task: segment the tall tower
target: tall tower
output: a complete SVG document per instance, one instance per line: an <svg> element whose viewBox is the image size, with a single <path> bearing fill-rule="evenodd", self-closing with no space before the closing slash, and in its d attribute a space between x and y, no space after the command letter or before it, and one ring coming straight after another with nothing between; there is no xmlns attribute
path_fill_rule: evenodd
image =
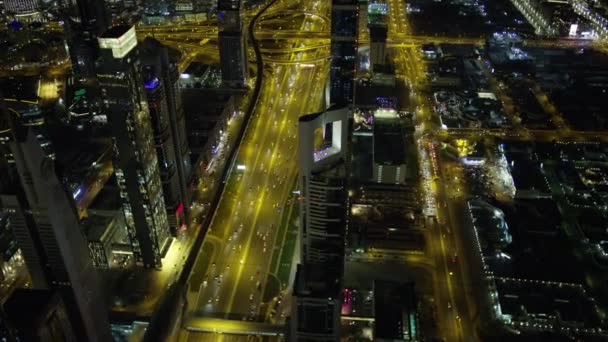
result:
<svg viewBox="0 0 608 342"><path fill-rule="evenodd" d="M31 127L46 156L53 160L54 154L51 142L47 137L45 121L42 111L36 100L38 90L36 86L32 87L32 84L38 84L40 80L36 77L14 77L0 80L0 87L2 94L0 120L0 159L7 163L5 170L0 181L0 201L3 208L8 211L15 238L21 250L30 275L32 280L32 286L36 288L48 288L48 273L46 269L44 255L40 252L43 248L39 238L39 229L34 219L33 210L28 199L37 197L33 182L20 182L20 172L17 168L15 154L11 144L14 139L14 126Z"/></svg>
<svg viewBox="0 0 608 342"><path fill-rule="evenodd" d="M290 339L296 341L339 341L340 304L344 259L344 240L346 229L347 194L345 179L346 175L345 166L347 140L348 112L346 107L321 113L306 115L299 119L299 183L303 198L301 202L300 217L301 264L298 265L294 287L295 304L292 311Z"/></svg>
<svg viewBox="0 0 608 342"><path fill-rule="evenodd" d="M243 32L242 17L241 9L242 5L241 0L218 0L219 49L222 77L222 81L225 86L239 88L245 87L248 77L247 47L246 37Z"/></svg>
<svg viewBox="0 0 608 342"><path fill-rule="evenodd" d="M330 76L330 103L340 105L348 105L352 104L354 97L354 80L356 71L357 55L358 11L358 0L332 0L331 37L331 54L332 58Z"/></svg>
<svg viewBox="0 0 608 342"><path fill-rule="evenodd" d="M176 64L170 62L167 49L155 39L146 38L142 45L142 73L153 130L163 190L169 225L173 233L178 229L186 226L186 219L190 205L190 197L187 186L187 180L191 170L183 109L181 105L181 97L178 82L179 77Z"/></svg>
<svg viewBox="0 0 608 342"><path fill-rule="evenodd" d="M141 67L136 35L134 26L113 26L98 38L101 56L98 62L97 73L103 100L103 110L107 114L110 130L113 137L114 163L115 172L122 199L122 205L128 232L137 265L158 268L162 266L161 253L169 239L169 231L156 151L154 144L153 130L141 76Z"/></svg>
<svg viewBox="0 0 608 342"><path fill-rule="evenodd" d="M31 248L42 268L47 287L58 291L64 299L70 320L79 339L85 341L111 341L110 327L103 299L103 295L97 275L90 258L86 240L79 225L76 210L73 201L57 177L53 160L46 156L36 135L31 128L24 129L15 128L15 141L10 142L22 186L28 190L25 192L33 220L37 229L29 232L37 243L23 247ZM15 229L21 229L18 225Z"/></svg>
<svg viewBox="0 0 608 342"><path fill-rule="evenodd" d="M104 1L92 0L65 0L66 20L66 28L68 35L70 53L74 70L80 76L86 77L95 75L95 62L99 53L99 49L97 41L97 37L107 29L110 25L110 18L107 13Z"/></svg>

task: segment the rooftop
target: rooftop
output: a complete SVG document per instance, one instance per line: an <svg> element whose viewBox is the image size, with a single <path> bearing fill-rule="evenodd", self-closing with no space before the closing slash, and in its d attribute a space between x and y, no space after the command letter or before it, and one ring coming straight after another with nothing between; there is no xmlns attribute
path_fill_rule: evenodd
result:
<svg viewBox="0 0 608 342"><path fill-rule="evenodd" d="M417 306L413 283L400 283L388 281L374 280L374 289L375 323L374 336L376 340L397 341L403 341L416 340L418 336L416 314Z"/></svg>
<svg viewBox="0 0 608 342"><path fill-rule="evenodd" d="M121 37L130 30L134 26L130 25L117 25L111 27L99 36L99 38L119 38Z"/></svg>
<svg viewBox="0 0 608 342"><path fill-rule="evenodd" d="M378 85L356 85L356 91L357 95L356 99L356 106L360 107L385 108L389 108L394 105L398 111L400 106L398 99L398 89L392 86ZM391 104L384 103L388 101Z"/></svg>
<svg viewBox="0 0 608 342"><path fill-rule="evenodd" d="M387 165L399 165L404 164L406 159L405 152L405 141L403 125L399 118L393 120L387 119L377 119L374 123L374 162L378 164Z"/></svg>

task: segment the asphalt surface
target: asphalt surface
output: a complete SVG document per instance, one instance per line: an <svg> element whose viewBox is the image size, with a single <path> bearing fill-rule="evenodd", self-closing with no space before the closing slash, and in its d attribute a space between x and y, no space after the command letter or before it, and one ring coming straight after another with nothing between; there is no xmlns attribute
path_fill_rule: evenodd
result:
<svg viewBox="0 0 608 342"><path fill-rule="evenodd" d="M301 42L294 41L292 45L284 48L291 61L307 60L313 58L324 59L321 63L301 65L294 63L286 66L267 64L259 99L233 163L230 168L223 192L188 281L188 308L183 326L189 327L197 322L198 317L220 318L225 320L257 322L269 319L263 295L267 290L278 295L281 288L270 269L273 253L280 253L285 242L282 236L277 236L282 214L294 197L292 192L297 173L296 156L296 146L297 118L302 115L323 110L323 91L329 67L328 58L317 51L290 51L301 46ZM285 19L287 25L296 26L303 30L312 29L317 25L329 30L328 24L316 18L310 19L304 18ZM310 2L303 4L290 4L306 7L318 11L327 11L327 7ZM204 335L199 338L216 341L218 337L213 334Z"/></svg>

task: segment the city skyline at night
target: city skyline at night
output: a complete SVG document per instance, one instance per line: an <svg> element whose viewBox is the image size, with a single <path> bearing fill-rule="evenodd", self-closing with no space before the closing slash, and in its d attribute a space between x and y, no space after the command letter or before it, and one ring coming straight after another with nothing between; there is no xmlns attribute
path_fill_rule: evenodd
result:
<svg viewBox="0 0 608 342"><path fill-rule="evenodd" d="M608 6L607 0L101 0L5 0L0 5L0 270L0 338L10 341L602 341L608 338Z"/></svg>

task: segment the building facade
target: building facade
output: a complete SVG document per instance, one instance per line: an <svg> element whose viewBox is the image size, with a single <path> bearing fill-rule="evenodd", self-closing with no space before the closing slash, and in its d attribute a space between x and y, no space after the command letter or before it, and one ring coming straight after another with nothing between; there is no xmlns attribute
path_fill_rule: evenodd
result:
<svg viewBox="0 0 608 342"><path fill-rule="evenodd" d="M67 0L65 4L65 13L66 31L68 35L69 49L73 67L76 74L83 77L90 77L95 75L95 62L99 55L99 47L96 38L110 26L111 20L107 12L105 2L96 0Z"/></svg>
<svg viewBox="0 0 608 342"><path fill-rule="evenodd" d="M167 49L154 39L148 38L142 43L142 73L153 130L156 149L169 225L174 235L178 229L186 228L186 219L190 206L190 196L187 186L191 168L190 164L183 109L181 105L181 96L178 83L178 75L177 66L169 61Z"/></svg>
<svg viewBox="0 0 608 342"><path fill-rule="evenodd" d="M406 180L406 173L405 136L406 138L405 128L402 120L394 109L381 108L374 112L373 133L373 160L374 164L373 173L373 181L381 184L387 184L404 185Z"/></svg>
<svg viewBox="0 0 608 342"><path fill-rule="evenodd" d="M340 336L340 301L344 259L344 242L347 225L346 217L347 207L346 174L345 165L347 144L348 110L344 108L308 115L299 118L299 162L300 170L299 181L302 197L300 212L301 263L298 267L294 287L294 302L291 320L290 339L296 341L338 341Z"/></svg>
<svg viewBox="0 0 608 342"><path fill-rule="evenodd" d="M43 248L39 238L39 228L34 219L34 214L29 198L36 198L36 193L33 182L20 182L21 172L17 169L15 151L12 145L14 138L14 125L30 127L35 134L38 142L49 159L55 159L53 146L47 136L45 121L42 111L36 99L38 88L34 85L39 83L39 77L17 77L0 80L0 87L2 94L0 120L0 150L2 162L6 164L3 170L0 182L0 204L8 214L16 241L20 249L32 280L33 288L48 288L48 274L44 265L44 256L40 252Z"/></svg>
<svg viewBox="0 0 608 342"><path fill-rule="evenodd" d="M94 341L110 341L110 326L99 280L90 258L86 240L81 229L73 200L58 178L53 160L48 157L40 146L40 142L31 128L24 129L18 128L15 134L15 141L10 143L15 158L21 184L26 189L25 193L36 229L28 232L31 240L24 248L31 249L27 256L34 254L44 278L45 287L56 291L60 294L67 307L67 313L74 328L75 334L79 340Z"/></svg>
<svg viewBox="0 0 608 342"><path fill-rule="evenodd" d="M354 85L356 72L357 54L358 18L358 10L359 8L357 0L332 0L331 35L331 54L332 58L330 76L330 103L340 105L349 105L353 103L355 86Z"/></svg>
<svg viewBox="0 0 608 342"><path fill-rule="evenodd" d="M39 0L4 0L4 7L7 12L15 14L27 14L35 12L40 9L40 5Z"/></svg>
<svg viewBox="0 0 608 342"><path fill-rule="evenodd" d="M154 141L154 132L152 126L141 75L141 65L134 26L121 25L113 27L99 37L100 52L101 56L97 66L97 77L99 81L103 99L103 111L106 112L113 140L114 168L123 203L122 205L126 224L133 251L134 259L137 265L149 268L160 268L162 264L161 254L170 237L158 161Z"/></svg>
<svg viewBox="0 0 608 342"><path fill-rule="evenodd" d="M222 81L225 86L236 88L242 88L246 86L248 75L248 66L247 45L246 36L243 30L241 9L242 5L241 0L218 0L219 49L220 57L220 64L222 76Z"/></svg>

